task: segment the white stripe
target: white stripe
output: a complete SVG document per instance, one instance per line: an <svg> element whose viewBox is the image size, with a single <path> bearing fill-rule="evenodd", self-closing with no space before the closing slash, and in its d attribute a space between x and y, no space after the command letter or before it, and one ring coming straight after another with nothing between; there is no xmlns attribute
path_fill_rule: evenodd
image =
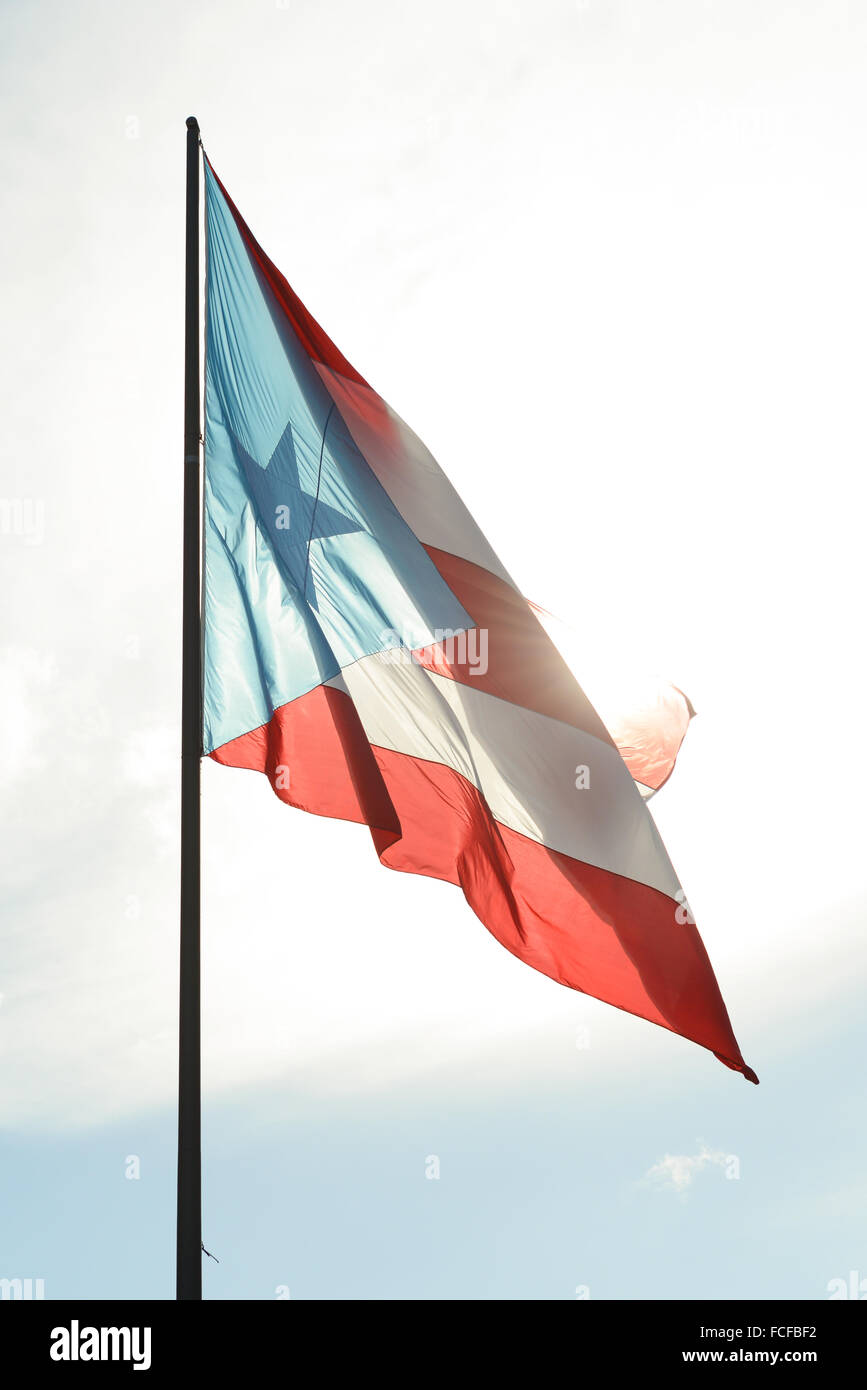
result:
<svg viewBox="0 0 867 1390"><path fill-rule="evenodd" d="M350 693L370 744L448 767L463 775L482 793L495 819L514 830L576 859L659 889L673 898L680 887L658 831L618 751L595 737L561 722L431 672L397 651L369 656L348 667L331 684Z"/></svg>
<svg viewBox="0 0 867 1390"><path fill-rule="evenodd" d="M425 445L388 405L367 386L351 381L317 361L316 367L335 403L354 441L400 514L421 542L470 561L496 575L515 588L514 584L458 494Z"/></svg>

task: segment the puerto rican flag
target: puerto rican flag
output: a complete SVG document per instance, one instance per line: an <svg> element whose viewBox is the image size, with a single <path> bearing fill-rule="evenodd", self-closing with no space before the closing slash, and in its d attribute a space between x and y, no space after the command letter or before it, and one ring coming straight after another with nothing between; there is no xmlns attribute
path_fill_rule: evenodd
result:
<svg viewBox="0 0 867 1390"><path fill-rule="evenodd" d="M515 956L551 978L693 1040L752 1081L758 1080L742 1057L709 961L645 798L668 777L692 709L673 686L644 713L608 730L461 500L424 445L342 356L259 247L206 158L207 287L203 616L204 630L203 748L218 763L265 772L280 799L303 810L368 825L383 866L457 884L483 925Z"/></svg>

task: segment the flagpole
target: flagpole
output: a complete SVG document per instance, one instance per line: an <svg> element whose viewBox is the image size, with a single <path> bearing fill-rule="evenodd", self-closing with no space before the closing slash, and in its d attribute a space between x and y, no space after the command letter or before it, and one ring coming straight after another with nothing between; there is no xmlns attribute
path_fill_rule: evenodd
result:
<svg viewBox="0 0 867 1390"><path fill-rule="evenodd" d="M186 167L185 410L184 441L182 726L181 761L181 856L177 1219L177 1300L202 1300L201 1167L200 962L200 775L201 753L200 474L201 407L200 392L199 303L199 127L195 116L187 119Z"/></svg>

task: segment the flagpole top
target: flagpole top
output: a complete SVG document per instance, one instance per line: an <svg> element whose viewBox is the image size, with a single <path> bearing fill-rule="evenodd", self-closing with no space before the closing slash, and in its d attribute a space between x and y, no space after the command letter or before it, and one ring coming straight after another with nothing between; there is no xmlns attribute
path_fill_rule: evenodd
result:
<svg viewBox="0 0 867 1390"><path fill-rule="evenodd" d="M199 131L199 125L196 117L191 116L186 119L186 125L188 130L194 130L197 134Z"/></svg>

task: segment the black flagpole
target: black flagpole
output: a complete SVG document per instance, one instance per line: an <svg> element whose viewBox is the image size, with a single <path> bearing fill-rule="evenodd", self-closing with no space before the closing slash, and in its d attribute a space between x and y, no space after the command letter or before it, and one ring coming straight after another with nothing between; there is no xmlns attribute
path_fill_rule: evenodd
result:
<svg viewBox="0 0 867 1390"><path fill-rule="evenodd" d="M177 1218L177 1300L202 1300L200 990L200 775L201 739L200 498L200 448L201 426L199 321L199 126L192 116L187 121L186 198L186 292L183 559L183 648L182 673L180 969Z"/></svg>

